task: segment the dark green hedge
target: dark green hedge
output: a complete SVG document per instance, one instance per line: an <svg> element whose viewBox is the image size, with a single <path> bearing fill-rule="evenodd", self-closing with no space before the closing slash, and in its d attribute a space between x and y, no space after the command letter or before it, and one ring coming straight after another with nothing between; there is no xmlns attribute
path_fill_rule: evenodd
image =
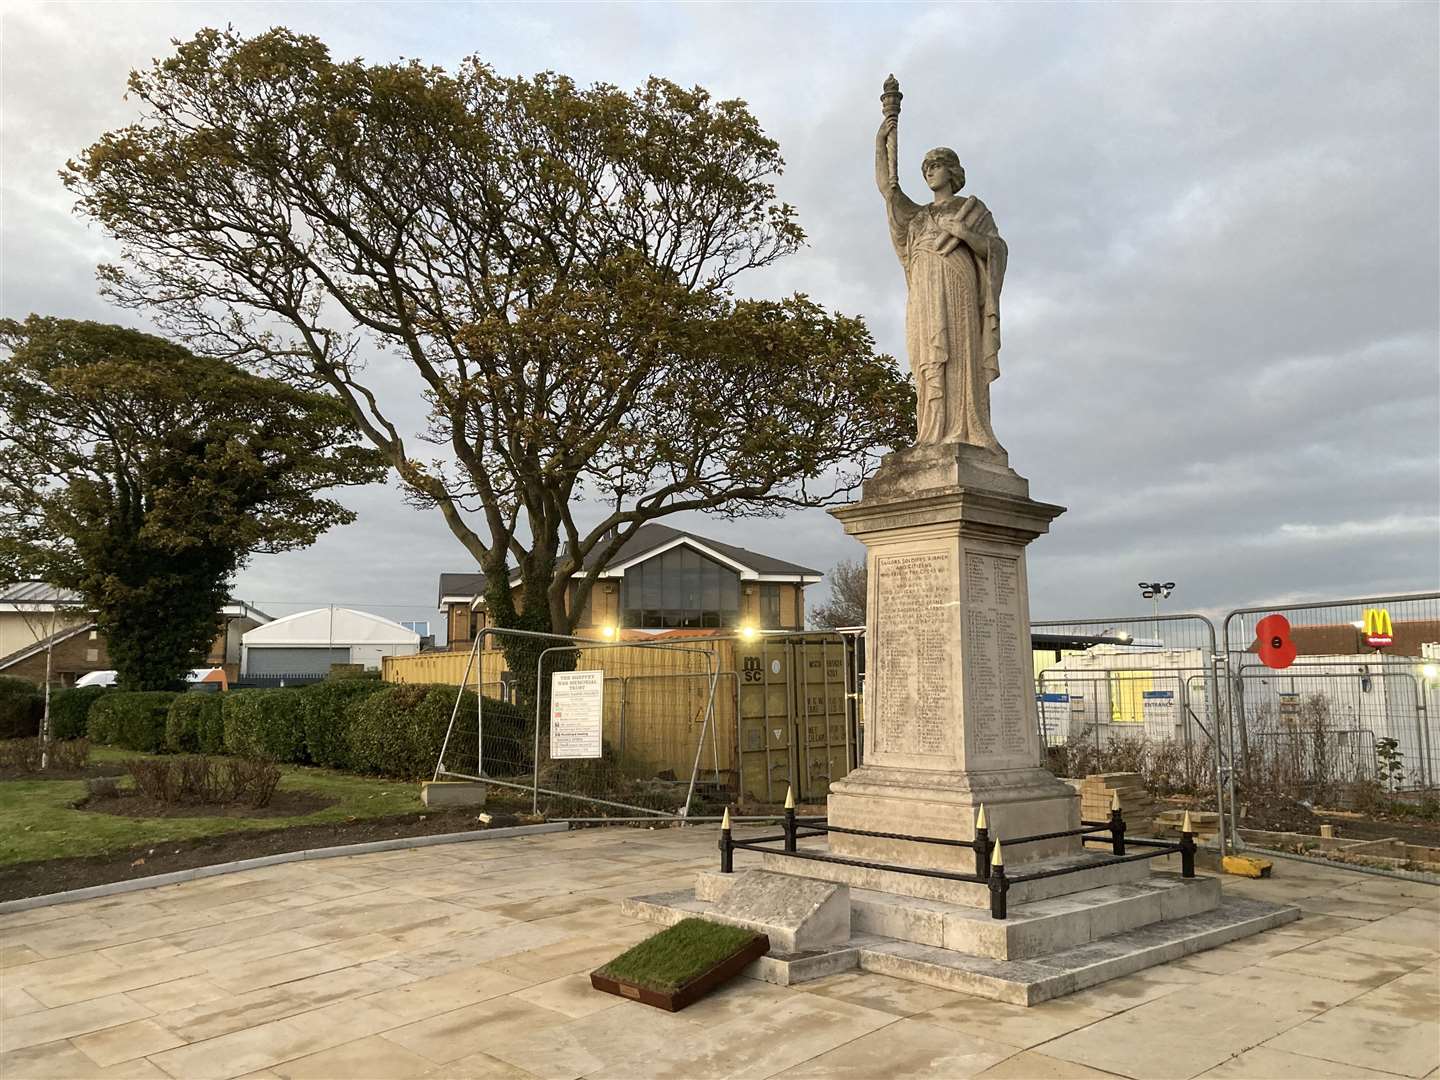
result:
<svg viewBox="0 0 1440 1080"><path fill-rule="evenodd" d="M27 680L10 676L0 676L0 738L32 738L38 736L44 708L43 694L37 686Z"/></svg>
<svg viewBox="0 0 1440 1080"><path fill-rule="evenodd" d="M166 724L170 706L179 694L164 691L145 692L110 691L91 704L88 722L89 738L94 742L119 746L126 749L150 753L161 752L165 747Z"/></svg>
<svg viewBox="0 0 1440 1080"><path fill-rule="evenodd" d="M222 695L223 740L225 752L252 757L266 757L279 762L307 763L304 728L300 716L300 698L298 689L253 689L233 691Z"/></svg>
<svg viewBox="0 0 1440 1080"><path fill-rule="evenodd" d="M182 694L171 704L167 718L165 738L166 747L173 752L211 754L224 751L222 704L222 694L193 692Z"/></svg>
<svg viewBox="0 0 1440 1080"><path fill-rule="evenodd" d="M305 745L309 760L317 765L343 769L352 768L349 709L356 702L386 689L387 684L373 679L352 676L313 684L296 691L299 722L303 730Z"/></svg>
<svg viewBox="0 0 1440 1080"><path fill-rule="evenodd" d="M456 702L457 687L445 685L395 685L352 703L349 709L352 768L407 779L430 779ZM486 760L514 759L517 745L525 742L529 727L524 712L507 703L486 698ZM464 721L457 724L446 755L449 767L463 771L473 769L476 758L476 694L466 690L460 707Z"/></svg>
<svg viewBox="0 0 1440 1080"><path fill-rule="evenodd" d="M96 701L109 691L104 686L87 686L51 691L51 724L53 737L58 740L66 740L88 737L88 724L89 712Z"/></svg>

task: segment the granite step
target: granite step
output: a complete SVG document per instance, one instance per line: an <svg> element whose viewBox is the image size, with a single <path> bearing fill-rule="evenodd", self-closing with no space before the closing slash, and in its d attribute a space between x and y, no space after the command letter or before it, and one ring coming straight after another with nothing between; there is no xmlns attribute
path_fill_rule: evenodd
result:
<svg viewBox="0 0 1440 1080"><path fill-rule="evenodd" d="M768 871L791 874L847 884L854 890L860 889L926 899L989 910L989 885L795 858L782 853L766 851L760 854L759 867ZM1153 859L1105 865L1110 853L1097 850L1085 851L1042 859L1015 866L1011 872L1021 874L1075 867L1075 872L1049 878L1011 882L1007 896L1010 907L1107 886L1143 882L1151 876L1151 866L1179 868L1179 856L1156 855ZM737 853L736 870L750 868L749 852ZM823 853L824 848L809 848Z"/></svg>
<svg viewBox="0 0 1440 1080"><path fill-rule="evenodd" d="M1204 911L1114 933L1036 957L1003 959L853 929L850 942L794 954L772 953L746 968L746 976L785 986L857 968L1024 1006L1034 1004L1270 929L1301 917L1297 908L1231 897ZM666 926L690 916L704 917L714 911L714 902L696 898L696 890L685 889L622 900L621 909L628 916ZM1161 896L1161 904L1203 903L1213 896L1219 879L1199 878Z"/></svg>
<svg viewBox="0 0 1440 1080"><path fill-rule="evenodd" d="M988 909L856 888L850 890L851 931L1002 960L1029 959L1158 922L1189 916L1213 909L1220 903L1220 882L1212 877L1186 879L1176 874L1154 873L1147 880L1101 887L1027 903L1009 905L1006 920L991 919Z"/></svg>
<svg viewBox="0 0 1440 1080"><path fill-rule="evenodd" d="M1033 1005L1299 919L1299 909L1259 901L1229 897L1209 911L1130 930L1033 959L1000 960L907 941L870 942L859 949L860 967L865 970L1023 1006Z"/></svg>

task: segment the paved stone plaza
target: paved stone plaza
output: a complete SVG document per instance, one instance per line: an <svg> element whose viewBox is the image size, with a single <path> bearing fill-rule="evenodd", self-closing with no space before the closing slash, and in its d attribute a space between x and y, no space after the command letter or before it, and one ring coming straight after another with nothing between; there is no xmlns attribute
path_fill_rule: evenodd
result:
<svg viewBox="0 0 1440 1080"><path fill-rule="evenodd" d="M655 929L620 914L620 897L693 883L695 869L715 866L715 831L598 830L498 840L293 864L0 917L4 1080L46 1077L395 1077L946 1077L1319 1078L1440 1076L1440 888L1283 861L1270 881L1225 880L1229 894L1298 904L1305 917L1278 930L1027 1009L861 972L787 988L742 979L676 1016L590 990L587 972Z"/></svg>

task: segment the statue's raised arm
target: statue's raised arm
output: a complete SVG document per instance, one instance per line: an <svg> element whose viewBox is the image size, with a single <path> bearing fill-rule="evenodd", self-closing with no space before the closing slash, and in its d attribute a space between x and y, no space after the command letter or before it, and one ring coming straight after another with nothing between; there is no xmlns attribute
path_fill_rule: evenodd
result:
<svg viewBox="0 0 1440 1080"><path fill-rule="evenodd" d="M899 186L897 162L898 148L898 120L903 96L900 91L898 82L892 73L885 81L881 97L883 120L876 137L876 180L880 193L888 198Z"/></svg>
<svg viewBox="0 0 1440 1080"><path fill-rule="evenodd" d="M876 138L876 181L886 204L892 241L906 275L908 293L906 324L907 350L917 393L917 444L961 442L1004 453L990 426L989 382L998 377L999 325L998 302L1009 253L990 212L977 197L958 197L966 176L955 151L942 147L929 151L920 167L933 201L922 206L903 195L898 180L898 123L901 95L894 75L885 81L881 100L884 117Z"/></svg>
<svg viewBox="0 0 1440 1080"><path fill-rule="evenodd" d="M892 74L885 82L881 100L884 117L876 136L875 157L875 171L877 187L885 201L893 245L903 267L907 260L906 234L910 220L921 207L906 196L900 187L897 164L898 148L898 121L902 96L896 78Z"/></svg>

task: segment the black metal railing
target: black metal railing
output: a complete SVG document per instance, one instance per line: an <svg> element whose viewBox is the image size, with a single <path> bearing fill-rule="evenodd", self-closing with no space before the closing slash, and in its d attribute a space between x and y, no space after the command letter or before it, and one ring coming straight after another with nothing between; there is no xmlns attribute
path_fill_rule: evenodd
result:
<svg viewBox="0 0 1440 1080"><path fill-rule="evenodd" d="M722 825L719 843L722 873L733 873L734 850L745 849L800 859L988 886L992 919L1006 919L1009 885L1078 873L1099 867L1149 859L1158 855L1180 854L1183 878L1194 878L1196 844L1194 831L1182 831L1180 842L1128 839L1122 811L1114 807L1107 822L1083 822L1079 828L1005 839L990 839L988 827L976 827L973 840L917 836L833 826L822 818L798 818L792 806L785 809L782 833L738 840L733 837L728 817ZM974 874L861 860L798 849L798 840L826 836L832 833L970 849L976 854ZM1060 867L1008 875L1003 863L1003 848L1071 836L1106 841L1111 846L1111 856ZM1138 853L1127 853L1127 846L1149 849ZM765 845L783 844L779 851Z"/></svg>

